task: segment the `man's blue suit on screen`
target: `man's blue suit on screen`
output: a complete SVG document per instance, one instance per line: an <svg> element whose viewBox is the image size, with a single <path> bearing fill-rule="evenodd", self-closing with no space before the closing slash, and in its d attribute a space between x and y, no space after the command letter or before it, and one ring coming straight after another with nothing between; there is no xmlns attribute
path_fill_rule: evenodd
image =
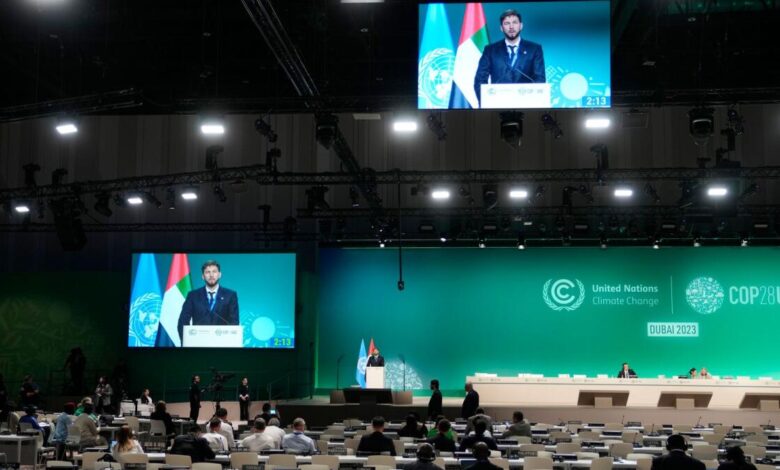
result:
<svg viewBox="0 0 780 470"><path fill-rule="evenodd" d="M542 45L524 39L520 41L516 58L513 64L510 63L509 54L505 40L501 40L486 46L480 59L474 81L474 86L476 94L481 104L481 85L487 83L490 77L490 83L546 83L546 76Z"/></svg>
<svg viewBox="0 0 780 470"><path fill-rule="evenodd" d="M213 309L210 309L208 295L205 287L193 290L188 293L182 308L178 323L178 329L179 337L183 339L183 327L190 324L191 320L193 325L239 325L239 311L237 295L235 291L220 286L217 291Z"/></svg>

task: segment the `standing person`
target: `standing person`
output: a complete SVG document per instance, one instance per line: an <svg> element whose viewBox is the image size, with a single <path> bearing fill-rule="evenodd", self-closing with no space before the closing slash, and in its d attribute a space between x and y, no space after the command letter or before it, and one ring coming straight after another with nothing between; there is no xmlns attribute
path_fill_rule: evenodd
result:
<svg viewBox="0 0 780 470"><path fill-rule="evenodd" d="M248 383L248 378L244 377L238 389L238 396L240 408L240 420L249 421L250 394L250 389Z"/></svg>
<svg viewBox="0 0 780 470"><path fill-rule="evenodd" d="M73 423L73 417L75 410L75 403L69 402L64 404L63 412L56 418L55 423L54 431L50 439L50 443L55 445L56 451L56 460L64 460L65 452L65 444L68 434L68 429Z"/></svg>
<svg viewBox="0 0 780 470"><path fill-rule="evenodd" d="M546 77L543 51L541 45L520 37L523 29L522 15L514 9L508 9L501 14L499 20L501 31L504 36L501 40L486 46L479 61L474 80L474 89L481 104L481 85L489 83L546 83Z"/></svg>
<svg viewBox="0 0 780 470"><path fill-rule="evenodd" d="M23 380L20 390L20 404L25 407L28 406L33 406L37 407L38 405L40 390L37 384L33 380L33 375L26 375Z"/></svg>
<svg viewBox="0 0 780 470"><path fill-rule="evenodd" d="M474 415L476 411L479 406L479 395L473 388L473 384L470 382L466 382L465 387L466 395L462 404L461 415L462 419L467 419Z"/></svg>
<svg viewBox="0 0 780 470"><path fill-rule="evenodd" d="M71 349L70 353L66 359L64 366L65 369L69 369L72 392L76 394L81 394L84 390L84 375L86 368L86 358L81 348L76 346L75 348Z"/></svg>
<svg viewBox="0 0 780 470"><path fill-rule="evenodd" d="M110 413L112 409L112 400L113 390L106 377L105 376L101 376L95 390L95 402L97 415L98 414Z"/></svg>
<svg viewBox="0 0 780 470"><path fill-rule="evenodd" d="M219 263L214 260L208 260L202 266L202 276L205 286L200 288L191 290L183 303L178 322L178 329L179 337L183 338L183 326L188 325L239 325L239 306L236 292L220 285L221 271Z"/></svg>
<svg viewBox="0 0 780 470"><path fill-rule="evenodd" d="M190 385L189 395L190 411L189 418L196 423L197 423L199 412L201 405L201 393L200 378L197 374L192 377L191 387Z"/></svg>
<svg viewBox="0 0 780 470"><path fill-rule="evenodd" d="M384 357L380 355L380 352L378 348L375 348L372 353L367 362L366 367L385 367L385 361Z"/></svg>
<svg viewBox="0 0 780 470"><path fill-rule="evenodd" d="M152 398L150 395L150 390L147 388L145 388L140 398L139 399L139 403L145 405L153 405L154 403Z"/></svg>
<svg viewBox="0 0 780 470"><path fill-rule="evenodd" d="M637 376L636 372L632 369L630 367L628 363L624 362L617 376L617 378L637 378Z"/></svg>
<svg viewBox="0 0 780 470"><path fill-rule="evenodd" d="M432 394L429 401L427 413L428 418L432 420L443 413L442 408L442 400L443 402L442 394L440 390L439 380L433 379L430 383L430 389L432 390Z"/></svg>

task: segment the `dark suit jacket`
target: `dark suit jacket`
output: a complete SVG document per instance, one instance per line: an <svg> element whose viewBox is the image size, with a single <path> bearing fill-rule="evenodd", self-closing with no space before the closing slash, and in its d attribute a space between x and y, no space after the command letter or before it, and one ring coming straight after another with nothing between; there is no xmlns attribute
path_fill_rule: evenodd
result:
<svg viewBox="0 0 780 470"><path fill-rule="evenodd" d="M193 463L198 462L203 462L208 459L214 459L215 455L213 451L209 446L208 442L203 437L196 437L191 434L185 434L175 438L170 452L171 454L187 455L191 456Z"/></svg>
<svg viewBox="0 0 780 470"><path fill-rule="evenodd" d="M756 467L752 464L747 462L743 462L739 464L732 462L725 462L720 464L717 470L756 470Z"/></svg>
<svg viewBox="0 0 780 470"><path fill-rule="evenodd" d="M456 448L455 442L444 435L440 433L434 437L427 440L437 451L444 452L455 452Z"/></svg>
<svg viewBox="0 0 780 470"><path fill-rule="evenodd" d="M406 464L403 468L403 470L445 470L440 467L433 464L433 462L427 462L418 460L414 463Z"/></svg>
<svg viewBox="0 0 780 470"><path fill-rule="evenodd" d="M623 370L621 369L618 374L617 378L636 378L636 374L633 369L629 368L627 377L626 375L625 375Z"/></svg>
<svg viewBox="0 0 780 470"><path fill-rule="evenodd" d="M652 464L651 470L706 470L705 464L696 459L689 456L682 451L674 450L663 456L654 458Z"/></svg>
<svg viewBox="0 0 780 470"><path fill-rule="evenodd" d="M479 460L472 465L465 468L468 470L501 470L501 468L493 464L487 460Z"/></svg>
<svg viewBox="0 0 780 470"><path fill-rule="evenodd" d="M238 300L236 292L227 288L220 286L217 293L217 298L213 312L209 310L208 297L205 287L193 290L188 293L182 308L178 323L178 333L183 342L183 327L190 324L191 319L193 325L239 325L239 311Z"/></svg>
<svg viewBox="0 0 780 470"><path fill-rule="evenodd" d="M166 433L167 435L175 434L175 427L171 416L168 412L160 413L155 411L150 414L150 420L156 420L163 421L165 425Z"/></svg>
<svg viewBox="0 0 780 470"><path fill-rule="evenodd" d="M370 434L364 435L361 439L357 449L358 452L369 452L377 454L384 452L388 452L394 456L396 455L395 448L392 439L379 432L374 432Z"/></svg>
<svg viewBox="0 0 780 470"><path fill-rule="evenodd" d="M479 406L479 394L473 390L468 392L462 404L461 417L467 419L475 414L476 410Z"/></svg>
<svg viewBox="0 0 780 470"><path fill-rule="evenodd" d="M191 405L195 405L199 406L201 399L201 392L200 383L196 384L192 382L189 392L189 400Z"/></svg>
<svg viewBox="0 0 780 470"><path fill-rule="evenodd" d="M438 416L443 414L442 403L442 394L440 390L434 390L429 401L427 414L429 418L433 419Z"/></svg>
<svg viewBox="0 0 780 470"><path fill-rule="evenodd" d="M463 451L470 450L475 444L479 442L483 442L488 445L491 450L498 450L496 442L493 438L482 435L472 435L466 437L461 441L459 451Z"/></svg>
<svg viewBox="0 0 780 470"><path fill-rule="evenodd" d="M367 367L384 367L385 365L385 361L383 356L380 355L375 358L373 356L369 356L368 362L367 363Z"/></svg>
<svg viewBox="0 0 780 470"><path fill-rule="evenodd" d="M502 438L506 438L510 436L524 436L531 437L531 427L529 423L524 419L523 421L514 423L502 434Z"/></svg>
<svg viewBox="0 0 780 470"><path fill-rule="evenodd" d="M524 39L520 41L516 59L514 65L510 67L508 54L505 39L486 46L480 59L474 81L474 86L477 97L481 100L481 85L487 83L490 77L490 83L546 83L546 76L543 52L541 45Z"/></svg>

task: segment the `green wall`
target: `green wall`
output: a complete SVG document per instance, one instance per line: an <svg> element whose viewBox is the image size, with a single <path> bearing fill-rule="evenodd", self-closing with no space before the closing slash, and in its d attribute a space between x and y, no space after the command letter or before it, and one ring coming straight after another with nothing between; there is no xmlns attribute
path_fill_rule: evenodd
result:
<svg viewBox="0 0 780 470"><path fill-rule="evenodd" d="M344 355L339 370L341 388L355 383L355 367L361 340L374 339L387 360L391 385L400 389L404 373L400 357L406 359L406 386L426 388L430 379L439 378L444 390L460 390L465 377L479 371L513 376L519 373L615 375L623 361L628 361L641 377L682 375L691 367L707 367L714 375L780 376L780 367L773 349L780 326L780 249L774 248L621 248L569 248L517 249L406 249L404 253L405 291L397 291L398 263L397 249L333 249L320 252L319 332L317 385L320 390L335 387L338 357Z"/></svg>

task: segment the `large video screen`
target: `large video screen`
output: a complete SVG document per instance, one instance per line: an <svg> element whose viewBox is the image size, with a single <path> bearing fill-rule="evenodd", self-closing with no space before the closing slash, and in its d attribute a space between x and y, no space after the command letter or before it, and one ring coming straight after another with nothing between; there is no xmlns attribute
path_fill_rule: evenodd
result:
<svg viewBox="0 0 780 470"><path fill-rule="evenodd" d="M607 108L611 106L610 29L610 1L547 1L543 2L467 3L432 3L419 5L418 109Z"/></svg>
<svg viewBox="0 0 780 470"><path fill-rule="evenodd" d="M136 253L132 256L132 274L129 310L128 347L195 348L295 348L295 307L296 257L293 253Z"/></svg>

